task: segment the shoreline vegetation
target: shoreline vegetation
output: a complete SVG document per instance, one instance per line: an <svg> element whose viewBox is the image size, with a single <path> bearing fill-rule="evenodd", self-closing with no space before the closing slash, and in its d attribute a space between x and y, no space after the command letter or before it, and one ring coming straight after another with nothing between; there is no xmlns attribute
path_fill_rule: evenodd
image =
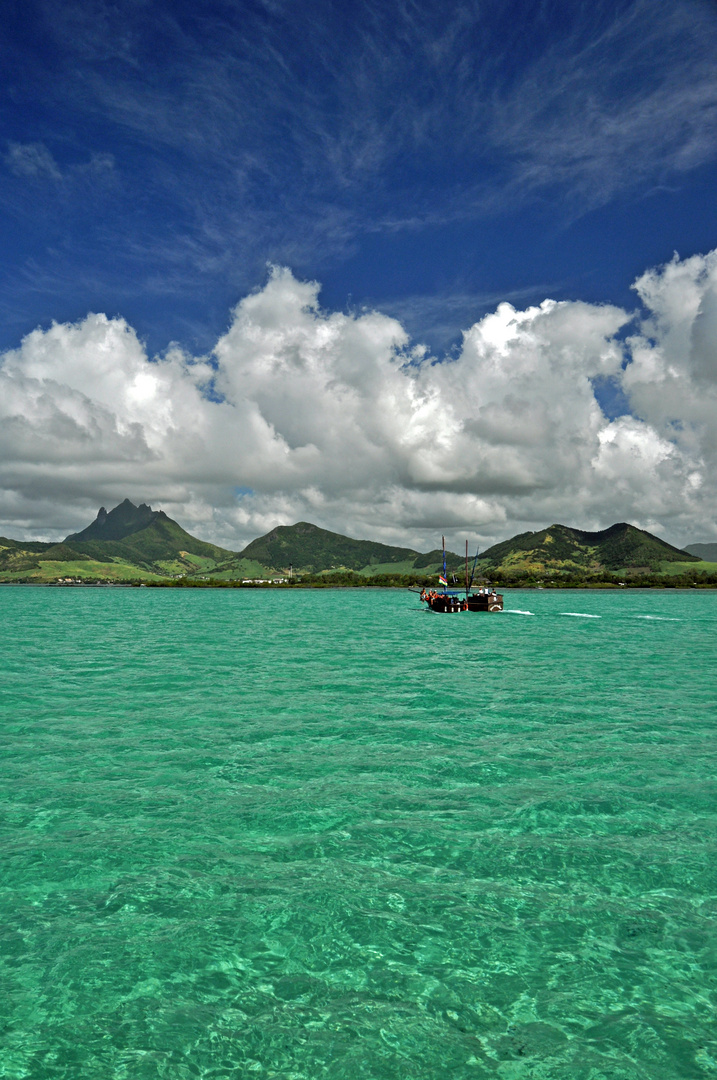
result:
<svg viewBox="0 0 717 1080"><path fill-rule="evenodd" d="M304 575L292 581L248 581L211 578L183 578L151 579L139 578L122 581L92 578L57 581L43 581L31 578L8 580L0 580L0 585L30 585L53 588L84 587L133 587L195 589L218 588L255 590L259 589L272 590L361 589L390 588L401 590L436 586L436 576L411 577L403 575L376 575L370 578L351 573ZM562 589L596 590L615 589L717 589L717 573L699 573L691 575L660 574L618 575L598 575L582 577L574 575L539 578L529 575L505 575L499 572L487 578L483 576L473 582L473 589L478 588L489 582L499 588L547 590ZM449 583L448 590L460 593L465 591L464 582Z"/></svg>

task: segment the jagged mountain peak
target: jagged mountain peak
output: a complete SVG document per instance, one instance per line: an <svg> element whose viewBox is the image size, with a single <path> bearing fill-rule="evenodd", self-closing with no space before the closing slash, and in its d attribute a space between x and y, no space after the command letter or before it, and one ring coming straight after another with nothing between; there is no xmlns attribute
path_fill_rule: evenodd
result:
<svg viewBox="0 0 717 1080"><path fill-rule="evenodd" d="M92 540L121 540L148 527L162 512L152 510L148 504L142 502L138 507L126 498L109 512L104 507L100 507L96 519L82 531L66 537L65 542Z"/></svg>

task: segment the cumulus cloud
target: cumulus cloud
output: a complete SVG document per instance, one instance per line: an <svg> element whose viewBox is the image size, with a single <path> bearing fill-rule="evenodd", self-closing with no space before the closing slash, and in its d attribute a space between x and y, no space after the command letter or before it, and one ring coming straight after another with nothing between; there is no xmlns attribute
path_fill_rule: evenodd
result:
<svg viewBox="0 0 717 1080"><path fill-rule="evenodd" d="M61 535L87 522L99 506L128 497L160 506L191 530L235 549L275 525L305 518L336 531L429 549L445 531L456 545L466 536L483 544L557 520L589 529L628 519L681 544L713 535L717 374L717 252L649 270L634 285L644 309L638 317L614 306L549 300L521 312L505 302L466 331L458 355L440 362L411 340L398 320L376 311L348 314L321 310L317 283L297 280L288 269L273 269L264 287L241 300L210 356L195 358L175 346L153 358L124 319L92 314L80 322L35 330L0 360L0 527L7 535ZM612 421L602 413L594 392L594 380L614 379L630 402L631 414Z"/></svg>

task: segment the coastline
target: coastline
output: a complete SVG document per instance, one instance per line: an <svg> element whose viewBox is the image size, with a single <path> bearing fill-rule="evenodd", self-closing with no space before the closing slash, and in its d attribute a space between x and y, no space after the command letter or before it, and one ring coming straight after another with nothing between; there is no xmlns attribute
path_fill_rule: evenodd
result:
<svg viewBox="0 0 717 1080"><path fill-rule="evenodd" d="M69 582L47 581L14 581L0 580L0 586L52 588L66 589L87 588L112 589L116 588L189 589L239 589L249 591L263 590L274 591L319 590L350 591L379 590L405 591L415 585L415 582L401 583L372 582L345 584L332 582L256 583L211 580L207 581L182 579L163 581L75 581ZM698 582L690 585L668 581L650 584L637 581L622 584L614 583L594 582L562 584L556 583L540 585L528 583L501 583L500 588L506 591L559 591L563 592L604 591L694 591L717 590L717 582ZM454 586L449 591L460 593L464 591L460 586Z"/></svg>

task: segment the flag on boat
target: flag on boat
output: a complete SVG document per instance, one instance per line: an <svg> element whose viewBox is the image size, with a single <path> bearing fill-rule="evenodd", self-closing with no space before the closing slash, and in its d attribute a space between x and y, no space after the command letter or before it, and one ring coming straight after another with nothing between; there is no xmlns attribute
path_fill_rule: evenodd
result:
<svg viewBox="0 0 717 1080"><path fill-rule="evenodd" d="M438 579L439 583L445 586L449 585L448 584L446 576L440 575Z"/></svg>

